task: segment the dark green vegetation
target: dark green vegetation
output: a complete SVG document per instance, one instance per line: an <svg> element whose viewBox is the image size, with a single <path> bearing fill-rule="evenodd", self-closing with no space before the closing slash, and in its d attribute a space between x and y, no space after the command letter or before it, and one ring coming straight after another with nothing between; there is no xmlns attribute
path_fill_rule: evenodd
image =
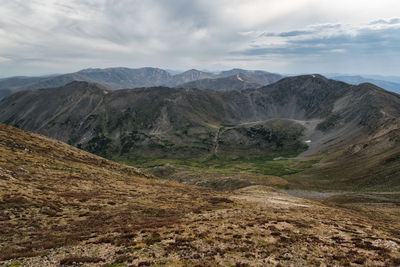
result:
<svg viewBox="0 0 400 267"><path fill-rule="evenodd" d="M322 122L317 125L317 129L323 131L327 131L330 129L335 127L340 121L340 116L336 114L331 114Z"/></svg>
<svg viewBox="0 0 400 267"><path fill-rule="evenodd" d="M256 184L274 186L280 188L289 188L288 182L280 177L287 175L299 173L305 169L310 168L315 161L310 161L306 164L298 165L296 160L290 159L281 159L275 160L277 155L272 155L268 156L239 157L233 158L225 156L213 156L205 158L172 159L146 158L137 158L133 159L121 158L116 158L112 160L139 167L143 171L165 179L175 180L181 182L210 187L221 190L233 190L247 186ZM294 156L286 154L285 156Z"/></svg>
<svg viewBox="0 0 400 267"><path fill-rule="evenodd" d="M110 91L96 84L84 82L74 82L62 87L16 93L0 102L0 121L5 123L51 136L93 153L115 160L141 167L163 177L189 183L201 184L223 189L232 189L248 184L277 184L284 187L349 190L397 190L400 185L400 163L397 156L400 150L399 136L400 122L400 95L388 92L371 84L349 85L345 83L327 79L319 75L305 75L283 79L273 84L256 89L237 91L222 91L159 87L130 89ZM197 77L203 73L192 71L191 74ZM299 156L295 159L286 159L290 156Z"/></svg>

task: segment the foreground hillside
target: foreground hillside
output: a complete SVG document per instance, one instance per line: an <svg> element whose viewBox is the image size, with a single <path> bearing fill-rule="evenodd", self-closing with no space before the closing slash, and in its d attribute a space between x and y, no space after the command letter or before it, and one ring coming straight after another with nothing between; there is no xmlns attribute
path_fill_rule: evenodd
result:
<svg viewBox="0 0 400 267"><path fill-rule="evenodd" d="M58 141L0 124L0 192L1 200L0 229L1 233L0 258L4 259L41 255L48 249L69 245L75 245L85 241L93 244L104 243L133 242L133 237L141 231L150 233L150 240L153 229L169 226L179 222L185 214L225 207L224 198L215 192L205 189L149 179L133 168L120 165L77 149Z"/></svg>
<svg viewBox="0 0 400 267"><path fill-rule="evenodd" d="M203 188L156 180L142 175L135 169L117 164L74 148L59 141L0 124L0 264L16 266L51 266L68 265L99 266L142 266L159 265L182 266L260 266L291 265L295 266L314 265L357 265L392 266L400 264L400 222L397 204L382 203L379 209L359 205L339 206L346 198L338 196L325 204L290 196L267 187L254 186L231 192L218 192Z"/></svg>

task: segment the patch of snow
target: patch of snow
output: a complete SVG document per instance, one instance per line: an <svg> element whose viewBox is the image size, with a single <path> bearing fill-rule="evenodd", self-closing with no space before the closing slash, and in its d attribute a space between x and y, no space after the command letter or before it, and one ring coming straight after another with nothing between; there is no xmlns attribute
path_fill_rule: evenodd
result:
<svg viewBox="0 0 400 267"><path fill-rule="evenodd" d="M311 140L306 140L305 143L311 143Z"/></svg>
<svg viewBox="0 0 400 267"><path fill-rule="evenodd" d="M317 76L313 75L311 76L314 78Z"/></svg>
<svg viewBox="0 0 400 267"><path fill-rule="evenodd" d="M237 79L241 81L245 81L238 75L237 74Z"/></svg>

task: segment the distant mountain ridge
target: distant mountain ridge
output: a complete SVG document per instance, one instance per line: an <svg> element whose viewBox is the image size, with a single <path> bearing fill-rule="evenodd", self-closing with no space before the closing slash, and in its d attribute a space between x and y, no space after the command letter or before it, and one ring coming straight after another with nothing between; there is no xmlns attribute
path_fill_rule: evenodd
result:
<svg viewBox="0 0 400 267"><path fill-rule="evenodd" d="M282 75L259 70L248 70L235 68L227 71L215 72L202 71L194 69L182 72L166 70L156 68L148 67L132 69L132 68L117 67L115 68L94 68L84 69L77 72L50 76L32 77L19 76L0 79L0 99L19 91L44 88L49 88L62 86L74 81L83 81L100 84L112 90L132 88L160 86L177 87L187 87L203 89L226 90L240 90L250 88L254 88L270 84L276 82L284 77ZM331 74L329 78L356 85L366 82L374 84L385 89L396 93L400 93L400 83L396 82L396 77L387 77L386 81L384 77L376 76L377 78L370 77L342 75L335 75ZM244 83L232 76L239 75L246 82ZM221 78L233 77L230 79L221 79Z"/></svg>
<svg viewBox="0 0 400 267"><path fill-rule="evenodd" d="M262 85L267 85L283 77L284 76L263 71L251 71L239 69L233 69L229 71L224 71L220 73L205 72L193 69L174 75L163 69L147 67L134 69L118 67L119 68L108 68L102 69L96 68L84 69L77 72L47 77L17 77L5 78L0 80L0 99L6 96L19 91L36 89L57 87L65 85L73 81L84 81L92 83L97 83L113 90L131 88L163 86L174 87L192 81L208 78L212 79L225 77L242 73L252 78L256 82Z"/></svg>
<svg viewBox="0 0 400 267"><path fill-rule="evenodd" d="M357 75L358 76L336 76L332 77L332 79L342 81L351 84L357 85L362 83L366 83L366 82L374 84L384 89L400 94L400 83L393 82L389 81L370 78L365 77Z"/></svg>
<svg viewBox="0 0 400 267"><path fill-rule="evenodd" d="M218 74L218 78L231 76L239 74L244 75L249 78L254 82L260 84L264 86L265 85L271 84L285 77L279 74L264 71L256 70L247 70L235 68L235 69L229 70L227 71L223 71Z"/></svg>
<svg viewBox="0 0 400 267"><path fill-rule="evenodd" d="M239 73L234 75L220 78L209 78L197 80L181 84L176 87L187 88L207 89L216 90L241 90L260 87L263 85L256 82L252 78L243 74Z"/></svg>

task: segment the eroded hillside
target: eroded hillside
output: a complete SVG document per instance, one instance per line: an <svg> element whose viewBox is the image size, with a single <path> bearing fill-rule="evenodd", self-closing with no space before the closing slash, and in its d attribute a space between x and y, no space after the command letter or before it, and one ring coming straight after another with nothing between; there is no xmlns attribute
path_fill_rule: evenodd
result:
<svg viewBox="0 0 400 267"><path fill-rule="evenodd" d="M352 85L328 79L319 75L305 75L285 78L273 84L261 88L238 91L221 91L158 87L110 91L96 84L84 82L74 82L62 87L21 92L0 101L0 121L24 129L33 131L62 140L85 150L110 159L141 167L155 174L162 173L161 177L219 188L231 189L250 184L269 184L267 175L280 176L280 186L350 190L395 190L400 186L399 163L400 96L369 84ZM185 74L198 76L202 74L192 71Z"/></svg>

